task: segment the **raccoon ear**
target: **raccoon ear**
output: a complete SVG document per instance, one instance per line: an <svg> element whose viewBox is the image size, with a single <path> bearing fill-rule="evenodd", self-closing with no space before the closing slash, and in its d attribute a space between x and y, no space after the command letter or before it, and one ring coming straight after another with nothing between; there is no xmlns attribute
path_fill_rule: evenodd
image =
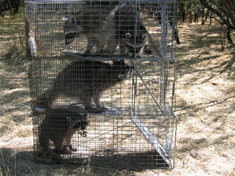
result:
<svg viewBox="0 0 235 176"><path fill-rule="evenodd" d="M71 21L69 22L75 25L76 25L76 19L73 17L72 16L69 20Z"/></svg>
<svg viewBox="0 0 235 176"><path fill-rule="evenodd" d="M129 39L131 38L131 34L130 33L126 33L125 36L128 40Z"/></svg>

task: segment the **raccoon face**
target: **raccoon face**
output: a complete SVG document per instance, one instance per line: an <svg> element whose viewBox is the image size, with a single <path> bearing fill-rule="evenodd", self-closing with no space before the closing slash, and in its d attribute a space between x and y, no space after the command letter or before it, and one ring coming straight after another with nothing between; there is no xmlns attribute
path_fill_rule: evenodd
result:
<svg viewBox="0 0 235 176"><path fill-rule="evenodd" d="M73 125L73 129L85 130L88 125L88 121L86 120L81 120L79 121Z"/></svg>
<svg viewBox="0 0 235 176"><path fill-rule="evenodd" d="M72 17L68 19L64 19L64 31L65 41L65 45L68 45L72 43L77 35L81 32L82 32L82 28L80 24L78 24L78 22L76 18Z"/></svg>
<svg viewBox="0 0 235 176"><path fill-rule="evenodd" d="M66 117L66 120L70 123L69 128L69 129L78 130L85 130L89 123L87 119L83 117L81 118L76 118Z"/></svg>
<svg viewBox="0 0 235 176"><path fill-rule="evenodd" d="M129 57L135 58L136 57L141 57L141 56L145 50L147 45L149 44L149 38L147 34L145 33L144 33L141 35L137 36L133 36L129 33L126 33L125 36L125 41L124 41L126 46L128 50L128 53Z"/></svg>

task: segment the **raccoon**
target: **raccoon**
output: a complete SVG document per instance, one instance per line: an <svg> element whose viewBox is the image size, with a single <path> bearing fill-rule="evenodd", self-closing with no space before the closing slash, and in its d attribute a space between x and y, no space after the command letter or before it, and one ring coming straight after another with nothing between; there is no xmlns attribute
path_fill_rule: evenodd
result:
<svg viewBox="0 0 235 176"><path fill-rule="evenodd" d="M64 25L65 43L67 45L73 42L76 36L82 34L87 37L88 43L84 54L89 54L95 45L96 47L96 54L101 54L105 49L109 56L113 54L119 43L120 56L125 56L127 55L131 57L141 57L144 51L150 54L151 50L147 49L149 43L149 39L148 34L142 22L139 19L136 24L136 17L137 13L135 11L129 3L119 3L112 9L113 6L102 6L94 7L85 12L82 12L77 15L76 18L73 16L66 20ZM128 50L128 54L126 54L126 49ZM108 48L104 49L105 45ZM134 34L136 30L137 34Z"/></svg>
<svg viewBox="0 0 235 176"><path fill-rule="evenodd" d="M62 108L59 108L51 110L47 113L40 126L39 127L39 146L41 147L42 151L42 152L39 156L40 158L40 155L45 155L52 154L52 150L49 147L49 140L52 140L55 147L54 152L56 154L67 154L72 152L70 151L76 151L76 147L75 149L71 144L71 139L74 134L78 131L81 130L85 130L88 124L87 115L86 111L83 113L69 110L69 109ZM64 140L66 141L67 145L63 145ZM70 150L67 150L67 146L68 148Z"/></svg>
<svg viewBox="0 0 235 176"><path fill-rule="evenodd" d="M89 112L101 112L106 109L100 104L100 100L102 92L107 89L124 80L124 79L132 76L133 67L126 65L123 60L119 61L115 61L111 64L98 61L84 60L81 60L73 62L61 71L56 78L52 87L39 97L36 101L36 107L41 107L50 108L54 100L61 94L65 96L65 97L78 98L80 99L82 103ZM92 98L96 104L96 108L92 107Z"/></svg>
<svg viewBox="0 0 235 176"><path fill-rule="evenodd" d="M126 47L128 51L128 56L135 58L137 57L141 57L141 56L145 51L147 54L151 54L152 52L149 48L149 44L150 40L149 39L149 35L144 25L139 17L138 12L134 9L130 3L122 3L119 8L116 14L116 25L118 29L117 31L116 29L116 37L117 35L119 39L120 37L120 52L121 54L125 53Z"/></svg>
<svg viewBox="0 0 235 176"><path fill-rule="evenodd" d="M64 24L65 44L68 45L72 43L74 41L75 37L81 35L85 35L88 41L87 43L86 52L85 50L84 54L92 53L91 52L94 46L96 46L96 54L101 54L103 51L105 46L107 45L106 49L109 55L113 54L118 44L117 37L116 39L115 16L117 9L118 11L119 5L114 6L104 5L106 6L93 5L88 10L81 12L76 15L74 15L66 20L65 20Z"/></svg>

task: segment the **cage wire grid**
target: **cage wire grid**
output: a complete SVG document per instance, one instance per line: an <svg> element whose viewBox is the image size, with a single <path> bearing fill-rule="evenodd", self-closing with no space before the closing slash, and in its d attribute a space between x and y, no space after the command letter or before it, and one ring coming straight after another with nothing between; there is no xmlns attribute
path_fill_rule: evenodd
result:
<svg viewBox="0 0 235 176"><path fill-rule="evenodd" d="M68 163L87 164L98 166L130 169L159 168L173 168L174 164L177 118L174 113L174 93L176 76L175 72L176 62L173 56L174 38L177 14L177 1L150 0L115 0L111 1L85 0L78 1L62 0L25 0L25 12L28 44L32 62L30 69L30 88L32 101L34 140L34 157L36 161L50 163Z"/></svg>

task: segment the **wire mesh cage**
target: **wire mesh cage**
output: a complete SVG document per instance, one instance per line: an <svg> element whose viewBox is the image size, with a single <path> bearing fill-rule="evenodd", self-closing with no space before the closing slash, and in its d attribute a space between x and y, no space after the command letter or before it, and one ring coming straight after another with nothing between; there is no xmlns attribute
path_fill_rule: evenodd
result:
<svg viewBox="0 0 235 176"><path fill-rule="evenodd" d="M107 1L95 0L83 0L79 1L63 0L25 0L25 8L28 45L32 60L30 71L30 86L32 102L34 137L34 154L35 160L45 162L91 164L89 165L130 169L135 168L172 168L174 164L174 151L176 139L176 129L177 119L173 111L174 104L175 74L176 61L173 56L173 48L177 14L177 1L173 0L127 0L111 0Z"/></svg>

